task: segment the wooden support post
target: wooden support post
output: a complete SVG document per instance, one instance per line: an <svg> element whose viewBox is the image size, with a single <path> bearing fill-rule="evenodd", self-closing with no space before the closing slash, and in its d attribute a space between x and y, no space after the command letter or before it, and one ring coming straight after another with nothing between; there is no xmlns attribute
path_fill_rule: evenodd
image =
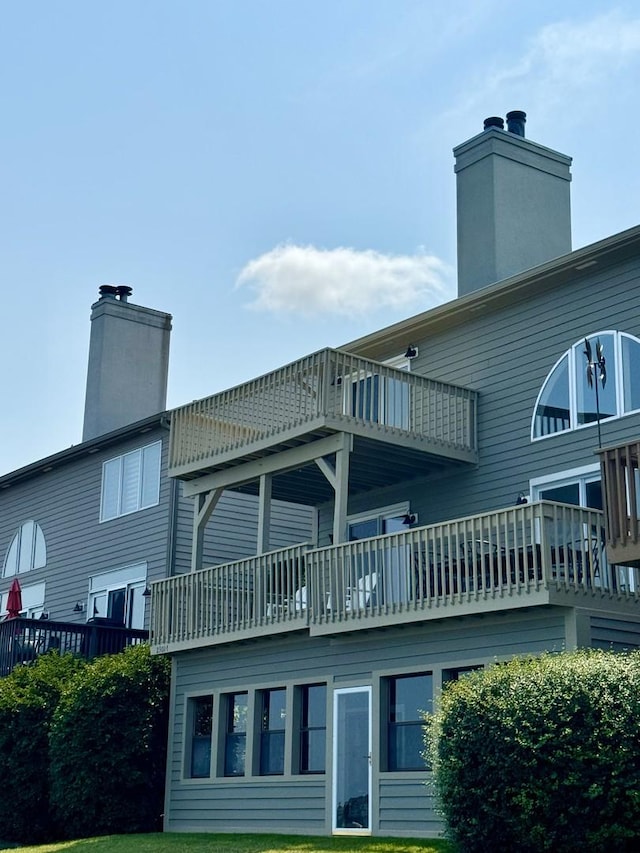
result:
<svg viewBox="0 0 640 853"><path fill-rule="evenodd" d="M215 489L209 492L196 495L194 501L193 532L191 567L191 571L195 571L202 568L204 539L204 530L209 519L223 492L223 489Z"/></svg>
<svg viewBox="0 0 640 853"><path fill-rule="evenodd" d="M345 541L347 532L347 518L349 471L351 444L351 437L345 434L345 446L336 453L336 474L334 508L333 541L336 545Z"/></svg>
<svg viewBox="0 0 640 853"><path fill-rule="evenodd" d="M346 539L346 525L348 498L349 470L350 455L353 445L353 437L343 432L342 436L342 445L336 452L336 462L335 467L325 458L318 457L314 461L334 490L334 508L333 543L338 544Z"/></svg>
<svg viewBox="0 0 640 853"><path fill-rule="evenodd" d="M272 474L264 474L260 476L259 483L258 527L257 536L257 554L262 554L268 552L269 548L271 519L272 488Z"/></svg>

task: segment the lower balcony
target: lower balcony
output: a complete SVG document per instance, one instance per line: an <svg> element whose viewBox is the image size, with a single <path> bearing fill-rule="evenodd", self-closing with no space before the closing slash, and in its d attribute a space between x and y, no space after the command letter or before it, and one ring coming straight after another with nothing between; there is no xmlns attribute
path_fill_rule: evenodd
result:
<svg viewBox="0 0 640 853"><path fill-rule="evenodd" d="M610 565L606 560L603 513L599 511L550 502L539 502L324 548L302 545L158 581L152 585L151 652L163 653L301 630L317 636L517 608L552 604L584 607L640 615L640 576L637 568Z"/></svg>
<svg viewBox="0 0 640 853"><path fill-rule="evenodd" d="M17 617L0 622L0 676L6 676L17 666L30 663L41 655L54 650L60 653L71 653L85 659L91 659L107 654L122 652L126 646L148 641L148 631L100 624L74 624L55 621Z"/></svg>

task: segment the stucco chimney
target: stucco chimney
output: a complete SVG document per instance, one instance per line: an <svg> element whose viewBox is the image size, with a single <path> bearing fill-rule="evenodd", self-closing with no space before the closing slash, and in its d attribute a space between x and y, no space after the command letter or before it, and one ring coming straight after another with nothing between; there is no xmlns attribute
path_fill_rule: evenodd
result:
<svg viewBox="0 0 640 853"><path fill-rule="evenodd" d="M571 251L570 186L570 157L526 139L524 133L526 114L520 110L507 113L507 131L500 126L501 120L491 117L485 121L483 132L454 149L457 184L458 291L461 296L547 261Z"/></svg>
<svg viewBox="0 0 640 853"><path fill-rule="evenodd" d="M92 305L90 342L84 417L83 441L96 437L162 411L166 408L166 399L171 323L171 315L128 302L131 287L105 285L100 288L100 299Z"/></svg>

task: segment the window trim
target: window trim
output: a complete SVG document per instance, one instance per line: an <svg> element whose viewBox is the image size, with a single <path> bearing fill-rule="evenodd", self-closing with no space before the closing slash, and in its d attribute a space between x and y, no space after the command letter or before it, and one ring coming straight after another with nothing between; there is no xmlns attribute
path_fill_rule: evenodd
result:
<svg viewBox="0 0 640 853"><path fill-rule="evenodd" d="M136 591L139 591L139 597L142 597L142 592L146 586L148 569L147 563L144 561L139 563L129 564L90 576L87 604L87 619L95 616L108 618L108 613L95 612L96 600L100 595L106 595L107 607L110 593L124 589L125 593L124 626L132 628L143 628L146 603L144 597L141 603L142 608L143 624L136 626L132 624L135 611L132 607Z"/></svg>
<svg viewBox="0 0 640 853"><path fill-rule="evenodd" d="M213 741L214 723L214 695L210 692L186 696L186 712L188 738L185 738L185 747L184 778L196 780L210 779L212 775ZM208 736L209 750L209 765L208 772L203 774L194 774L193 769L194 762L193 758L194 746L196 739L206 742L208 735L196 735L195 730L197 715L197 704L207 700L210 704L210 728Z"/></svg>
<svg viewBox="0 0 640 853"><path fill-rule="evenodd" d="M20 612L21 617L34 619L39 618L45 609L46 585L46 581L41 581L36 583L22 586L21 589L23 608ZM6 611L6 607L9 591L8 589L0 594L0 619Z"/></svg>
<svg viewBox="0 0 640 853"><path fill-rule="evenodd" d="M347 539L351 525L367 521L377 521L380 528L382 521L408 515L410 512L410 501L404 501L392 505L388 505L348 515L346 520L347 534ZM383 535L385 534L377 533L373 535Z"/></svg>
<svg viewBox="0 0 640 853"><path fill-rule="evenodd" d="M427 670L418 672L414 670L406 673L391 674L384 677L384 692L383 696L384 704L384 720L385 730L384 735L386 747L384 753L385 771L391 773L418 773L428 771L429 767L425 761L420 767L404 767L392 766L391 756L392 746L395 742L393 733L402 729L409 729L414 730L418 728L422 729L424 725L422 718L398 721L392 721L392 685L403 679L414 678L429 678L431 682L431 707L433 711L435 700L436 680L434 670Z"/></svg>
<svg viewBox="0 0 640 853"><path fill-rule="evenodd" d="M2 578L10 578L15 576L24 575L28 573L39 569L46 568L47 562L47 554L46 539L41 526L34 518L28 518L20 524L11 539L4 558L2 573ZM33 530L31 542L31 551L28 568L21 571L20 568L23 532L27 525L33 525ZM9 565L9 559L15 542L16 544L14 572L8 573ZM43 560L38 565L36 558L39 540L41 541L43 552Z"/></svg>
<svg viewBox="0 0 640 853"><path fill-rule="evenodd" d="M158 440L118 455L103 461L102 467L99 523L103 523L127 516L158 505L160 501L160 493L162 462L162 438ZM136 507L122 512L123 484L123 469L126 459L139 454L140 460L138 474ZM159 448L157 463L157 470L151 471L158 484L154 483L154 497L152 501L143 504L144 470L144 452L155 447ZM115 514L106 514L106 491L105 486L107 482L107 466L111 465L118 462L118 480L116 502L117 508Z"/></svg>
<svg viewBox="0 0 640 853"><path fill-rule="evenodd" d="M273 687L260 690L260 725L258 743L259 763L258 776L283 776L285 771L286 752L285 745L287 729L287 708L288 692L286 687ZM281 769L276 770L268 770L263 760L265 744L269 744L274 735L281 737L283 749ZM281 728L273 728L268 725L270 714L270 701L273 693L282 693L284 700L284 721Z"/></svg>
<svg viewBox="0 0 640 853"><path fill-rule="evenodd" d="M236 690L221 694L223 705L224 735L223 742L222 767L222 776L226 778L246 778L247 774L247 755L249 743L249 739L247 736L250 731L249 708L250 710L251 691L247 690ZM237 735L239 740L244 739L244 748L242 772L234 773L227 772L227 750L230 736ZM246 696L245 729L237 731L231 726L233 710L236 696Z"/></svg>
<svg viewBox="0 0 640 853"><path fill-rule="evenodd" d="M530 479L530 492L533 501L541 500L539 496L541 492L547 489L575 483L579 484L580 495L582 500L584 491L584 487L587 482L600 479L601 470L599 464L595 463L561 471L550 474L537 477ZM581 504L581 506L586 506L586 504Z"/></svg>
<svg viewBox="0 0 640 853"><path fill-rule="evenodd" d="M295 736L298 742L298 750L295 775L310 776L326 775L326 769L328 720L330 713L329 699L330 695L330 685L326 682L296 684L294 688L297 694L297 699L299 703L299 708L294 727ZM324 732L324 754L323 769L319 770L303 769L303 758L307 753L303 748L303 742L305 735L311 732ZM308 701L310 688L324 688L324 726L309 726L307 713L307 725L305 725L305 696L308 710Z"/></svg>
<svg viewBox="0 0 640 853"><path fill-rule="evenodd" d="M640 407L625 409L625 365L623 361L623 349L622 340L626 339L640 346L640 339L630 333L613 329L605 329L588 335L572 344L556 361L545 377L536 397L531 420L530 441L535 442L566 434L597 425L597 420L586 423L577 423L578 407L578 394L576 354L583 348L586 337L593 345L598 338L607 335L613 336L613 367L610 358L607 363L608 373L607 379L614 384L616 413L600 422L609 422L639 412ZM542 435L535 435L537 413L541 399L554 372L565 358L567 359L568 379L569 427Z"/></svg>

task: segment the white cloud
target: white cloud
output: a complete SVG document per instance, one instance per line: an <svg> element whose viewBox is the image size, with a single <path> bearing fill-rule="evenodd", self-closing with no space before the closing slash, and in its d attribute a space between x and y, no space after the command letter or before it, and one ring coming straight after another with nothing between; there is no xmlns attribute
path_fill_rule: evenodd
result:
<svg viewBox="0 0 640 853"><path fill-rule="evenodd" d="M630 67L640 61L640 17L626 15L619 8L603 14L581 20L562 20L543 26L525 43L520 51L514 49L510 55L518 57L509 64L496 59L492 67L479 69L477 79L468 87L464 98L446 116L447 121L476 112L479 105L483 105L487 115L509 109L525 109L536 117L537 125L545 120L559 121L559 107L563 116L573 113L583 114L601 108L603 96L611 97L611 87L614 80L617 89L630 89L635 95L636 75L627 73Z"/></svg>
<svg viewBox="0 0 640 853"><path fill-rule="evenodd" d="M597 84L640 55L640 18L628 19L618 10L582 22L566 21L544 26L532 40L521 62L512 68L504 71L493 80L493 85L498 86L509 80L532 76L538 78L538 86L548 93L553 93L555 100L562 99L587 85Z"/></svg>
<svg viewBox="0 0 640 853"><path fill-rule="evenodd" d="M414 255L386 255L372 250L360 251L351 248L319 249L313 246L283 244L249 262L241 271L236 282L236 287L248 286L253 292L252 308L274 312L307 315L329 314L338 315L365 315L384 308L403 309L417 308L424 310L453 296L447 285L451 274L448 267L436 257L420 252Z"/></svg>

